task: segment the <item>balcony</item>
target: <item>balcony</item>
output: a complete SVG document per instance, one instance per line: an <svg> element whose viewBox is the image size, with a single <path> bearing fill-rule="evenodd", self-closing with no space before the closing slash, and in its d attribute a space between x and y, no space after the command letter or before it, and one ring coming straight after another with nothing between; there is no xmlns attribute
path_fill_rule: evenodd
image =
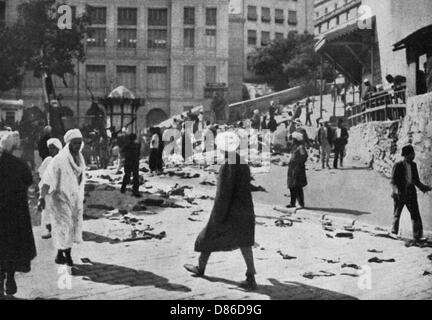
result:
<svg viewBox="0 0 432 320"><path fill-rule="evenodd" d="M396 91L383 91L375 93L368 99L361 103L347 108L347 116L350 126L355 126L362 123L377 121L397 120L404 117L406 113L406 89L404 88Z"/></svg>

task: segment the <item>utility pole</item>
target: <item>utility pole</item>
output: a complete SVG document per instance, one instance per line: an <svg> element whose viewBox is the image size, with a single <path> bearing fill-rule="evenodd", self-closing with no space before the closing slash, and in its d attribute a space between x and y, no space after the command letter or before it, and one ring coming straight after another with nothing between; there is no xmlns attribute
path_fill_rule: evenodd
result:
<svg viewBox="0 0 432 320"><path fill-rule="evenodd" d="M80 125L80 64L78 60L77 63L77 104L76 108L77 114L77 127L81 126Z"/></svg>
<svg viewBox="0 0 432 320"><path fill-rule="evenodd" d="M322 119L323 115L323 58L321 54L320 59L320 81L319 79L320 87L320 119Z"/></svg>

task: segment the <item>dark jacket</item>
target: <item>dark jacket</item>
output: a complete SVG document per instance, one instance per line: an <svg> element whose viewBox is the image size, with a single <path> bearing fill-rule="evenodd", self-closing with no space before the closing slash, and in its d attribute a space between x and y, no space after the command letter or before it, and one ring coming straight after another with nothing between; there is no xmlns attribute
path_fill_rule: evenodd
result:
<svg viewBox="0 0 432 320"><path fill-rule="evenodd" d="M288 188L294 188L303 187L307 186L306 171L305 164L308 158L307 152L304 146L300 145L295 148L292 152L288 168L287 182Z"/></svg>
<svg viewBox="0 0 432 320"><path fill-rule="evenodd" d="M251 127L256 130L259 130L260 128L261 121L260 116L256 114L256 115L253 116L251 120Z"/></svg>
<svg viewBox="0 0 432 320"><path fill-rule="evenodd" d="M51 138L49 135L45 135L39 140L38 147L38 152L41 159L44 160L49 156L49 149L47 145L47 141Z"/></svg>
<svg viewBox="0 0 432 320"><path fill-rule="evenodd" d="M222 165L219 172L217 190L213 208L208 222L205 228L199 235L195 244L195 251L202 252L229 251L244 247L254 246L255 218L254 209L251 191L251 176L248 164L239 164L240 159L237 155L237 164L226 164Z"/></svg>
<svg viewBox="0 0 432 320"><path fill-rule="evenodd" d="M31 268L31 260L36 257L36 250L28 205L27 189L32 184L33 180L30 170L21 160L7 153L3 153L0 157L0 263L4 268L19 272L29 272Z"/></svg>
<svg viewBox="0 0 432 320"><path fill-rule="evenodd" d="M333 136L334 144L337 146L344 146L348 143L349 133L348 135L348 130L344 127L342 127L341 130L341 137L339 138L337 138L336 131L338 129L334 130L333 131Z"/></svg>
<svg viewBox="0 0 432 320"><path fill-rule="evenodd" d="M139 165L140 155L140 151L141 147L139 143L132 141L131 141L123 147L122 152L125 158L125 166L132 167L136 167Z"/></svg>
<svg viewBox="0 0 432 320"><path fill-rule="evenodd" d="M393 168L392 175L391 184L397 187L397 188L402 195L406 194L407 190L406 171L405 161L400 161L395 164ZM411 165L412 176L413 184L417 187L424 192L428 190L428 187L421 182L420 180L417 166L415 162L412 162Z"/></svg>

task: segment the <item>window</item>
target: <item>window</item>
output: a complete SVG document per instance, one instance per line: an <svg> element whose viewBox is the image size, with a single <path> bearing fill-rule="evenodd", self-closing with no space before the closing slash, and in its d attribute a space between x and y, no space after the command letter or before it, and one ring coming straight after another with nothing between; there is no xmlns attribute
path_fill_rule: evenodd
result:
<svg viewBox="0 0 432 320"><path fill-rule="evenodd" d="M249 55L251 56L247 56L247 70L249 71L253 71L253 56Z"/></svg>
<svg viewBox="0 0 432 320"><path fill-rule="evenodd" d="M184 47L187 48L194 48L195 40L195 29L191 28L185 28L184 31Z"/></svg>
<svg viewBox="0 0 432 320"><path fill-rule="evenodd" d="M284 34L282 33L276 32L275 35L275 40L280 40L284 38Z"/></svg>
<svg viewBox="0 0 432 320"><path fill-rule="evenodd" d="M195 8L193 7L185 7L184 10L184 25L195 25Z"/></svg>
<svg viewBox="0 0 432 320"><path fill-rule="evenodd" d="M206 48L211 49L215 49L216 47L216 29L206 29Z"/></svg>
<svg viewBox="0 0 432 320"><path fill-rule="evenodd" d="M275 23L278 24L283 24L284 22L284 11L281 9L275 9Z"/></svg>
<svg viewBox="0 0 432 320"><path fill-rule="evenodd" d="M126 87L130 89L135 89L136 87L136 67L134 66L117 66L117 83Z"/></svg>
<svg viewBox="0 0 432 320"><path fill-rule="evenodd" d="M89 28L88 30L87 41L87 45L90 47L105 47L107 39L106 38L106 28Z"/></svg>
<svg viewBox="0 0 432 320"><path fill-rule="evenodd" d="M90 88L105 88L106 86L106 73L105 66L103 65L87 65L86 68L86 86Z"/></svg>
<svg viewBox="0 0 432 320"><path fill-rule="evenodd" d="M217 24L217 9L215 8L206 8L206 25L209 26L216 26Z"/></svg>
<svg viewBox="0 0 432 320"><path fill-rule="evenodd" d="M270 42L270 32L262 31L261 34L261 45L264 46L268 45Z"/></svg>
<svg viewBox="0 0 432 320"><path fill-rule="evenodd" d="M118 29L118 48L136 48L137 38L137 30L135 29Z"/></svg>
<svg viewBox="0 0 432 320"><path fill-rule="evenodd" d="M90 12L90 17L92 26L93 25L106 25L107 17L107 9L104 7L91 7Z"/></svg>
<svg viewBox="0 0 432 320"><path fill-rule="evenodd" d="M8 111L7 109L6 113L5 122L8 124L15 124L15 111Z"/></svg>
<svg viewBox="0 0 432 320"><path fill-rule="evenodd" d="M298 21L297 23L297 13L298 12L289 10L288 13L288 24L291 25L297 25Z"/></svg>
<svg viewBox="0 0 432 320"><path fill-rule="evenodd" d="M247 15L247 19L251 21L257 21L257 10L256 6L248 6Z"/></svg>
<svg viewBox="0 0 432 320"><path fill-rule="evenodd" d="M137 38L137 28L136 30L137 22L137 8L118 8L118 26L122 26L118 28L118 48L136 48Z"/></svg>
<svg viewBox="0 0 432 320"><path fill-rule="evenodd" d="M149 91L155 91L166 90L167 88L167 67L155 66L150 66L148 67L147 68L147 77L148 81L147 86Z"/></svg>
<svg viewBox="0 0 432 320"><path fill-rule="evenodd" d="M167 47L167 30L159 29L152 29L148 30L148 48L153 49L166 49Z"/></svg>
<svg viewBox="0 0 432 320"><path fill-rule="evenodd" d="M137 9L135 8L119 8L118 11L118 25L123 26L136 26L137 24Z"/></svg>
<svg viewBox="0 0 432 320"><path fill-rule="evenodd" d="M266 7L262 7L261 10L261 21L265 23L270 23L271 19L270 10L270 8Z"/></svg>
<svg viewBox="0 0 432 320"><path fill-rule="evenodd" d="M168 10L166 9L148 9L148 25L151 26L162 26L166 27L168 24Z"/></svg>
<svg viewBox="0 0 432 320"><path fill-rule="evenodd" d="M148 48L153 49L166 49L168 42L168 9L148 9Z"/></svg>
<svg viewBox="0 0 432 320"><path fill-rule="evenodd" d="M255 46L257 42L257 31L255 30L248 30L248 45L250 45Z"/></svg>
<svg viewBox="0 0 432 320"><path fill-rule="evenodd" d="M188 92L193 92L194 88L194 66L184 66L183 69L183 89Z"/></svg>
<svg viewBox="0 0 432 320"><path fill-rule="evenodd" d="M205 69L205 73L206 85L216 83L216 66L206 66Z"/></svg>

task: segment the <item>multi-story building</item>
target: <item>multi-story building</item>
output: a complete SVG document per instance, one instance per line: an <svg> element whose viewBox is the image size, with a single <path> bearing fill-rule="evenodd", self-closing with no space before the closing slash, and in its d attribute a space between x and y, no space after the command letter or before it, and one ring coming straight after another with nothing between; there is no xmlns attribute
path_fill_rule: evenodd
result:
<svg viewBox="0 0 432 320"><path fill-rule="evenodd" d="M228 37L228 0L120 0L67 0L78 16L88 4L91 8L92 26L86 42L86 59L84 63L77 65L77 76L66 79L70 88L65 88L60 79L54 79L57 94L63 94L63 105L68 105L78 115L83 116L90 106L90 92L96 97L103 97L118 85L123 85L132 91L136 97L145 99L146 104L138 109L138 128L142 129L198 105L204 105L207 109L211 100L211 87L228 87L228 62L229 58ZM40 80L28 73L22 86L15 95L23 99L27 105L33 103L41 107L43 101ZM20 1L6 0L6 9L16 16L16 6Z"/></svg>
<svg viewBox="0 0 432 320"><path fill-rule="evenodd" d="M408 0L315 0L315 32L318 42L315 49L326 58L334 63L336 67L350 83L361 84L366 77L375 85L381 84L385 85L385 78L387 74L398 75L406 75L408 70L406 66L404 52L393 52L393 44L414 30L421 28L430 24L430 16L432 12L432 2L427 0L416 1L414 6L412 1ZM419 63L419 68L422 69L422 63Z"/></svg>
<svg viewBox="0 0 432 320"><path fill-rule="evenodd" d="M291 31L297 31L300 33L308 32L312 34L314 26L313 15L313 0L270 0L266 1L252 0L230 0L230 12L235 13L242 14L245 20L244 31L244 55L245 59L244 72L244 77L245 81L257 79L251 70L250 65L250 56L257 48L268 45L272 40L284 38Z"/></svg>

